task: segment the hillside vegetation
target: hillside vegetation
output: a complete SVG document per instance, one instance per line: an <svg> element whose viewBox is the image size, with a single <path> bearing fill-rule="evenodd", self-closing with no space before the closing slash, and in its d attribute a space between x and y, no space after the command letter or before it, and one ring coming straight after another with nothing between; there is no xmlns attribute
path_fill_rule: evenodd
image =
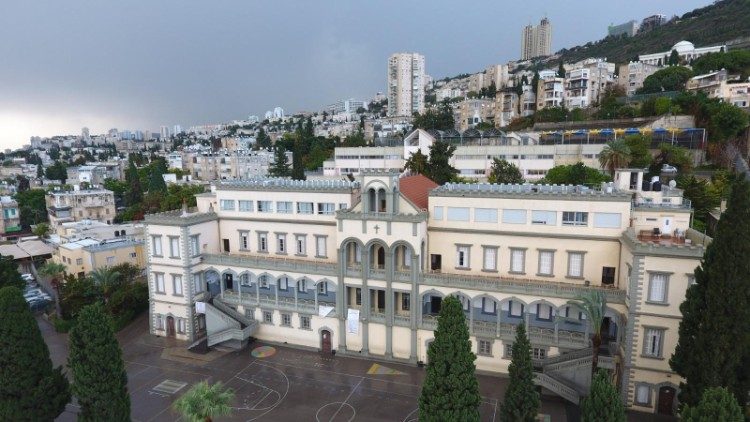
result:
<svg viewBox="0 0 750 422"><path fill-rule="evenodd" d="M608 37L596 42L590 42L584 45L558 51L564 61L569 63L592 57L606 57L609 62L625 63L636 58L640 54L654 53L668 50L679 41L686 40L694 43L697 47L720 44L736 38L750 36L750 0L723 0L709 6L691 11L679 18L651 31L631 37Z"/></svg>

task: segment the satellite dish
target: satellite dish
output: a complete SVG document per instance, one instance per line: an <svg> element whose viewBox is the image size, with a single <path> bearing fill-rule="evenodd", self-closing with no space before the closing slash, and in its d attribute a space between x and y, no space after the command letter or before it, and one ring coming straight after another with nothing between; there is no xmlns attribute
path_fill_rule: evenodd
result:
<svg viewBox="0 0 750 422"><path fill-rule="evenodd" d="M675 180L670 180L669 183L669 187L671 188L675 188L677 184Z"/></svg>

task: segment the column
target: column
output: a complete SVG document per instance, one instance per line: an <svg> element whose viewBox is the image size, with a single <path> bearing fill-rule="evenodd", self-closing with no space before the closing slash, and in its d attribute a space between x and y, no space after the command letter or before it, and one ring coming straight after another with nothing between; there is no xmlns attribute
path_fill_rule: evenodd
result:
<svg viewBox="0 0 750 422"><path fill-rule="evenodd" d="M338 333L339 344L338 348L340 352L346 352L346 321L347 313L346 290L345 278L346 254L346 248L340 248L336 251L339 257L338 261L339 265L338 270L338 282L336 294L336 310L339 323L339 335Z"/></svg>
<svg viewBox="0 0 750 422"><path fill-rule="evenodd" d="M559 345L559 320L556 315L555 317L554 330L555 339L555 343Z"/></svg>
<svg viewBox="0 0 750 422"><path fill-rule="evenodd" d="M256 277L255 289L256 293L256 306L260 306L259 295L259 288L260 290L259 283L259 279Z"/></svg>
<svg viewBox="0 0 750 422"><path fill-rule="evenodd" d="M294 305L296 311L298 308L298 289L297 282L295 282L294 295ZM288 285L289 280L287 277L287 287Z"/></svg>
<svg viewBox="0 0 750 422"><path fill-rule="evenodd" d="M224 297L224 286L225 282L224 278L224 274L222 274L221 273L219 282L220 286L220 293L222 300Z"/></svg>
<svg viewBox="0 0 750 422"><path fill-rule="evenodd" d="M474 328L473 324L474 320L474 306L473 299L468 299L469 305L469 332L470 336L475 334L474 333Z"/></svg>
<svg viewBox="0 0 750 422"><path fill-rule="evenodd" d="M417 322L419 318L421 321L421 299L419 296L418 282L420 273L418 264L420 256L416 254L412 254L411 277L411 283L412 287L410 297L410 327L411 335L410 362L415 364L418 360L418 329Z"/></svg>
<svg viewBox="0 0 750 422"><path fill-rule="evenodd" d="M394 276L393 254L392 250L385 253L386 265L385 272L386 276L385 307L386 344L385 356L389 358L393 356L392 352L393 334L393 325L394 305L392 283Z"/></svg>
<svg viewBox="0 0 750 422"><path fill-rule="evenodd" d="M367 281L371 263L371 250L366 250L366 259L362 260L363 271L362 272L362 303L360 313L362 321L362 354L366 356L369 355L369 324L370 302L370 294ZM377 196L377 190L376 192L376 198Z"/></svg>
<svg viewBox="0 0 750 422"><path fill-rule="evenodd" d="M497 310L496 321L496 337L500 337L501 329L501 315L502 309L501 311L501 306L498 306Z"/></svg>

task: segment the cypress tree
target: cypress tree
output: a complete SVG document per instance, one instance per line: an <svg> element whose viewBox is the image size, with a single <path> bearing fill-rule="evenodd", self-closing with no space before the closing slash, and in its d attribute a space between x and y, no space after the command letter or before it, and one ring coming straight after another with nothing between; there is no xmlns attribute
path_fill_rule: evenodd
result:
<svg viewBox="0 0 750 422"><path fill-rule="evenodd" d="M25 301L20 290L14 287L5 287L0 290L0 421L53 421L65 408L70 399L69 386L61 367L53 368L49 353L38 326Z"/></svg>
<svg viewBox="0 0 750 422"><path fill-rule="evenodd" d="M304 154L304 143L298 134L294 142L293 153L293 158L291 174L292 179L297 180L305 180L306 178L304 171L304 164L302 158Z"/></svg>
<svg viewBox="0 0 750 422"><path fill-rule="evenodd" d="M681 419L685 422L711 422L715 421L730 422L742 422L745 420L743 416L742 410L734 396L726 389L722 387L712 387L705 390L700 401L696 407L692 408L688 405L681 413Z"/></svg>
<svg viewBox="0 0 750 422"><path fill-rule="evenodd" d="M450 164L450 160L456 150L456 146L450 144L442 141L436 141L429 147L429 163L427 176L438 184L441 185L451 181L459 171Z"/></svg>
<svg viewBox="0 0 750 422"><path fill-rule="evenodd" d="M679 398L681 403L693 406L699 402L705 389L711 387L726 387L740 403L745 403L750 389L750 333L750 184L742 177L733 183L728 205L719 222L714 240L706 249L700 266L694 270L695 283L687 289L686 300L679 306L683 317L678 330L679 340L670 362L671 368L686 380L681 385Z"/></svg>
<svg viewBox="0 0 750 422"><path fill-rule="evenodd" d="M471 350L471 345L468 329L462 307L458 299L454 297L449 297L443 300L434 340L428 348L428 364L419 402L419 419L423 421L479 421L479 406L481 399L475 374L475 355Z"/></svg>
<svg viewBox="0 0 750 422"><path fill-rule="evenodd" d="M162 176L164 173L159 165L152 165L150 175L148 192L151 194L157 192L166 192L167 188L166 184Z"/></svg>
<svg viewBox="0 0 750 422"><path fill-rule="evenodd" d="M80 421L130 421L130 400L127 389L127 376L122 358L122 353L113 332L111 319L100 304L86 306L81 310L69 337L70 351L68 363L73 375L73 392L81 406Z"/></svg>
<svg viewBox="0 0 750 422"><path fill-rule="evenodd" d="M512 347L512 359L509 368L510 385L506 391L501 409L501 420L515 422L533 422L537 420L538 412L540 405L540 398L533 380L533 368L530 342L526 334L525 326L522 322L517 328L515 341Z"/></svg>
<svg viewBox="0 0 750 422"><path fill-rule="evenodd" d="M129 166L126 172L126 180L128 187L125 196L125 202L127 206L130 206L141 203L143 199L143 193L138 172L132 157L129 161Z"/></svg>
<svg viewBox="0 0 750 422"><path fill-rule="evenodd" d="M597 373L592 381L589 396L583 399L581 405L581 422L624 422L626 419L624 407L617 390L612 383L606 370L600 369Z"/></svg>
<svg viewBox="0 0 750 422"><path fill-rule="evenodd" d="M291 174L291 170L287 161L286 151L283 146L279 145L275 149L274 156L274 160L269 169L268 172L270 176L279 177L289 177Z"/></svg>

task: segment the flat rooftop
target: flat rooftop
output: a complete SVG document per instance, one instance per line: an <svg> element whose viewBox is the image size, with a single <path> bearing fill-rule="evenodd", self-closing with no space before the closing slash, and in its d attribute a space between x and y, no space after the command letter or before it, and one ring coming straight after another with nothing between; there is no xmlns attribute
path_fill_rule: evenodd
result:
<svg viewBox="0 0 750 422"><path fill-rule="evenodd" d="M522 184L462 183L447 183L434 189L430 193L430 197L497 197L501 198L530 197L538 197L542 199L571 199L571 198L592 200L603 199L615 201L631 201L633 193L616 190L613 186L603 189L593 188L581 185L542 185L526 183Z"/></svg>

